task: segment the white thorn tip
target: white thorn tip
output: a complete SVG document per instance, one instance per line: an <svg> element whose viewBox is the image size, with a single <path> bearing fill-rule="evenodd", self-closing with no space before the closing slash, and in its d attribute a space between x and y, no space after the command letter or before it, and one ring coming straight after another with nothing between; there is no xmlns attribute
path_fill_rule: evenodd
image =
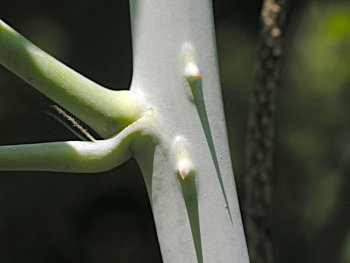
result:
<svg viewBox="0 0 350 263"><path fill-rule="evenodd" d="M174 140L174 151L176 163L176 172L184 181L194 170L192 161L189 155L188 148L188 143L186 139L181 136L176 136Z"/></svg>
<svg viewBox="0 0 350 263"><path fill-rule="evenodd" d="M182 159L178 161L177 166L178 172L183 181L184 180L189 176L193 169L193 165L191 161L188 159Z"/></svg>
<svg viewBox="0 0 350 263"><path fill-rule="evenodd" d="M188 79L193 79L197 80L203 78L203 76L200 72L200 71L197 65L193 62L188 62L185 68L185 77Z"/></svg>
<svg viewBox="0 0 350 263"><path fill-rule="evenodd" d="M195 58L195 50L192 44L191 44L187 42L183 44L182 49L185 64L184 67L184 75L186 78L188 82L190 82L198 80L202 78L203 78L203 76L200 71L196 61Z"/></svg>

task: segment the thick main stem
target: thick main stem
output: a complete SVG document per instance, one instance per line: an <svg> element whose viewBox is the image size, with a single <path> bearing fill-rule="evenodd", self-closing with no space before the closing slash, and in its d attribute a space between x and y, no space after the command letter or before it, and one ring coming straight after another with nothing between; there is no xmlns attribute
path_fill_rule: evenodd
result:
<svg viewBox="0 0 350 263"><path fill-rule="evenodd" d="M144 148L144 141L136 142L134 146L135 156L143 172L151 202L163 259L165 263L192 262L232 262L241 263L249 262L232 171L226 133L217 64L211 1L207 0L131 0L131 9L134 67L133 81L131 90L143 94L146 102L154 109L157 126L157 132L161 135L159 141L155 143L153 148L146 152ZM188 151L193 167L194 183L191 187L191 179L180 184L176 171L176 157L171 146L178 136L185 138L188 143ZM205 76L199 85L201 98L192 99L192 93L185 77L185 63L183 48L192 45L200 72ZM192 195L182 194L192 188L196 196L195 200ZM201 100L201 107L194 104Z"/></svg>

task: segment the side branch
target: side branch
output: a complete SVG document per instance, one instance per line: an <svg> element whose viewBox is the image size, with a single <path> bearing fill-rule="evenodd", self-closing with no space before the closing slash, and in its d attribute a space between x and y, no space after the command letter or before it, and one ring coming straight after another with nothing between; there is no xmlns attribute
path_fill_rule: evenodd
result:
<svg viewBox="0 0 350 263"><path fill-rule="evenodd" d="M132 152L130 146L134 138L138 135L143 133L151 120L152 116L144 116L124 129L124 130L114 137L104 140L99 140L92 142L75 141L61 142L54 142L22 145L0 146L0 171L9 170L43 171L64 172L92 173L104 171L114 168L126 161L132 156Z"/></svg>
<svg viewBox="0 0 350 263"><path fill-rule="evenodd" d="M57 60L34 45L1 20L0 21L0 63L14 73L45 95L53 100L71 112L98 132L101 136L108 137L113 135L140 117L141 113L141 109L140 104L134 94L128 91L113 91L105 88L88 79Z"/></svg>

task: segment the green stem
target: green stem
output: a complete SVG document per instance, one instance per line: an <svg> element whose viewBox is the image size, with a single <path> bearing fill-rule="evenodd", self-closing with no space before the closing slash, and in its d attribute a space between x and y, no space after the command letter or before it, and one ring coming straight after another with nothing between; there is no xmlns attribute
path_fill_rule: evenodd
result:
<svg viewBox="0 0 350 263"><path fill-rule="evenodd" d="M126 161L133 155L130 147L135 137L141 134L146 133L149 126L151 125L152 115L147 115L142 117L122 130L119 134L109 139L103 140L99 140L92 142L75 141L63 142L54 142L20 145L0 146L0 171L7 170L43 171L64 172L73 172L92 173L104 171L114 168Z"/></svg>
<svg viewBox="0 0 350 263"><path fill-rule="evenodd" d="M114 135L126 126L140 117L142 111L140 103L135 95L129 91L113 91L105 88L88 79L65 65L43 51L34 45L1 20L0 21L0 63L45 95L53 100L74 114L79 118L98 132L101 136L108 137Z"/></svg>

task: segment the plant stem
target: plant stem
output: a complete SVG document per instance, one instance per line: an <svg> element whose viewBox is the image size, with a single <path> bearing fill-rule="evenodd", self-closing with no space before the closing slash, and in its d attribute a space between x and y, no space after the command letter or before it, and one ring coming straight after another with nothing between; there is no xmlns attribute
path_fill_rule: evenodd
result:
<svg viewBox="0 0 350 263"><path fill-rule="evenodd" d="M52 99L60 105L76 115L80 119L86 123L102 136L107 137L114 135L126 126L140 117L142 111L140 103L135 95L128 91L113 91L105 88L88 79L60 62L31 43L1 20L0 21L0 63L34 87L42 93Z"/></svg>
<svg viewBox="0 0 350 263"><path fill-rule="evenodd" d="M109 139L102 140L98 140L91 142L76 141L43 143L19 145L0 146L0 171L8 170L44 171L63 172L90 173L94 173L109 170L121 164L132 157L132 153L130 146L136 136L147 132L152 123L153 116L147 115L140 118L136 121L125 128L117 135Z"/></svg>
<svg viewBox="0 0 350 263"><path fill-rule="evenodd" d="M144 94L145 100L155 111L157 127L157 132L162 135L159 141L145 152L145 140L136 141L133 145L133 150L144 176L152 208L163 260L166 263L195 263L229 262L244 263L249 262L243 231L228 147L217 64L211 0L131 0L131 11L133 46L134 72L131 90ZM196 107L189 84L186 79L189 72L182 49L187 46L193 47L199 71L193 79L202 77L202 98L204 107ZM185 138L187 142L189 160L194 166L190 179L179 182L177 162L172 145L178 136ZM201 119L205 115L207 121L203 125ZM189 188L197 196L187 194ZM146 145L153 145L151 140Z"/></svg>

